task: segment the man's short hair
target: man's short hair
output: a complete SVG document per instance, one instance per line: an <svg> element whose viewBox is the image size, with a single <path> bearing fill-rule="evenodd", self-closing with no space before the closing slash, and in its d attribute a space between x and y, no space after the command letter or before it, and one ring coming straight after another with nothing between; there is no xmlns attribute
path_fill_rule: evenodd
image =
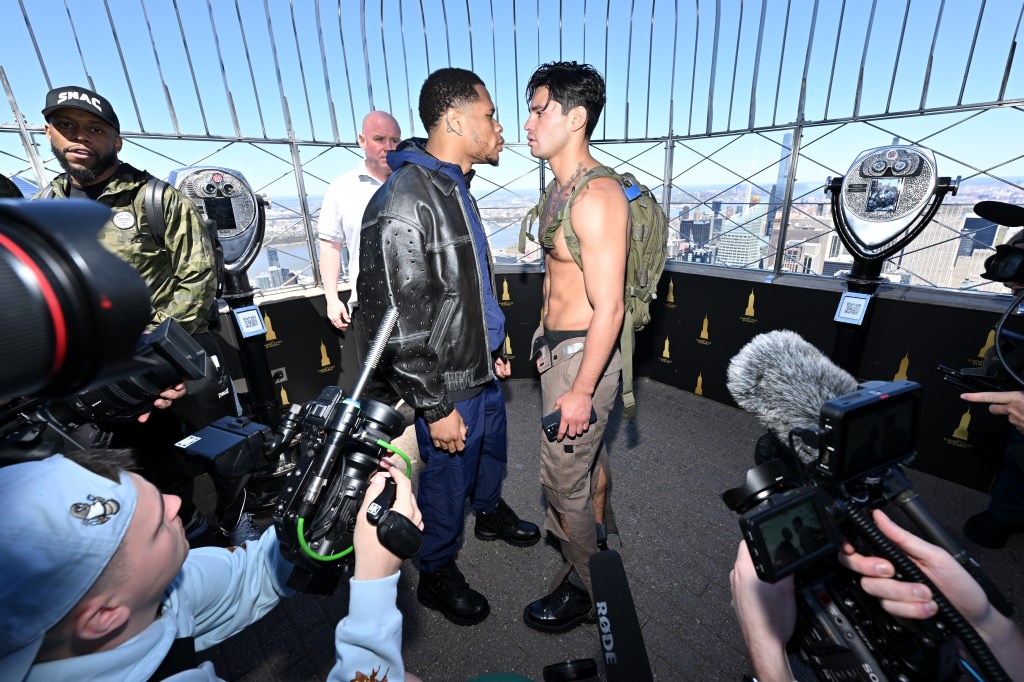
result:
<svg viewBox="0 0 1024 682"><path fill-rule="evenodd" d="M451 67L437 70L430 74L421 88L419 99L419 114L425 129L429 132L439 123L445 112L452 108L460 108L479 99L479 94L476 89L477 85L484 85L483 81L474 72L463 69Z"/></svg>
<svg viewBox="0 0 1024 682"><path fill-rule="evenodd" d="M544 87L548 88L550 99L561 105L563 114L581 105L587 112L586 139L590 139L606 102L606 91L604 79L594 67L574 61L549 62L539 67L530 78L526 91L526 102L531 101L537 89Z"/></svg>

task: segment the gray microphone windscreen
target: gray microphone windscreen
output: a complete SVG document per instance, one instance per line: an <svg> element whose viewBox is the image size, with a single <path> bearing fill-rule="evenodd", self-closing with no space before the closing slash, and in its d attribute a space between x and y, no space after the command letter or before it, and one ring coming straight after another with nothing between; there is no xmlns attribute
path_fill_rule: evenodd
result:
<svg viewBox="0 0 1024 682"><path fill-rule="evenodd" d="M791 429L819 424L820 409L827 400L857 390L857 382L851 375L836 365L814 346L793 331L781 330L758 335L742 348L730 362L727 372L727 387L740 407L753 414L784 443L788 442ZM798 455L803 462L813 461L817 456L816 452L795 439Z"/></svg>

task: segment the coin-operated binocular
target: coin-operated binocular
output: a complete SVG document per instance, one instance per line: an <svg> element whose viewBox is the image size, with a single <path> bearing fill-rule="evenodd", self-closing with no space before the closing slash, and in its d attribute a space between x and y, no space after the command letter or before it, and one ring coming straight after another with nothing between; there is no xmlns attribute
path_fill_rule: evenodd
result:
<svg viewBox="0 0 1024 682"><path fill-rule="evenodd" d="M279 423L281 406L271 375L264 344L265 330L262 313L254 303L254 291L246 273L262 246L266 223L266 209L270 203L266 196L255 193L240 172L230 169L207 166L196 166L173 170L167 180L191 200L210 227L218 259L218 281L223 283L223 297L233 313L240 358L249 392L248 398L254 414L259 421L272 427Z"/></svg>
<svg viewBox="0 0 1024 682"><path fill-rule="evenodd" d="M884 279L881 274L885 259L907 246L932 220L947 194L956 195L960 180L939 176L934 155L928 148L911 145L894 145L865 150L856 159L845 176L827 178L825 188L831 195L831 213L839 237L854 259L851 270L843 275L848 289L841 298L835 319L839 326L833 360L852 374L857 374L866 333L870 299Z"/></svg>

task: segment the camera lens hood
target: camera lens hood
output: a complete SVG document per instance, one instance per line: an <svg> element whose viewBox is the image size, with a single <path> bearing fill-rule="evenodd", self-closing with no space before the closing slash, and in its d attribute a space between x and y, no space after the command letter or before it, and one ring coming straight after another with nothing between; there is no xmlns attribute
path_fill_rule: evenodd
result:
<svg viewBox="0 0 1024 682"><path fill-rule="evenodd" d="M791 472L786 463L781 458L767 461L747 471L745 483L738 487L730 489L721 494L721 498L730 509L737 513L744 513L758 504L773 493L786 490L796 485L790 480Z"/></svg>

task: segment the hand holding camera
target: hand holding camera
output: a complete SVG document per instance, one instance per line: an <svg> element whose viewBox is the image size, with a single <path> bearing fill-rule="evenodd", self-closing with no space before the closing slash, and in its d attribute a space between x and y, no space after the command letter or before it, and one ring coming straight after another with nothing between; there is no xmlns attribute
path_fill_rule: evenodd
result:
<svg viewBox="0 0 1024 682"><path fill-rule="evenodd" d="M354 539L356 559L354 578L358 580L369 580L382 578L394 574L399 568L404 557L398 556L382 544L379 534L380 524L389 515L396 514L401 516L417 529L422 530L423 525L421 515L412 491L411 482L401 469L389 458L383 458L379 464L387 471L378 472L371 478L357 518ZM377 503L377 498L384 492L387 481L392 481L395 488L394 504L380 514L378 524L372 524L370 518L370 508Z"/></svg>

